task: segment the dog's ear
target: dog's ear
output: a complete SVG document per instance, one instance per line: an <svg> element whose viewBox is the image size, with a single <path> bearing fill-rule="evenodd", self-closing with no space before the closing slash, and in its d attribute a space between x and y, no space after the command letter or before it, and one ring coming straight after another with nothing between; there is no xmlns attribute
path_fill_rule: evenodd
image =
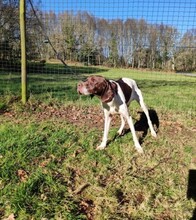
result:
<svg viewBox="0 0 196 220"><path fill-rule="evenodd" d="M103 77L99 76L90 76L87 78L88 86L88 90L91 95L90 94L91 98L95 95L101 96L102 92L102 91L105 87L105 79Z"/></svg>
<svg viewBox="0 0 196 220"><path fill-rule="evenodd" d="M112 100L117 92L117 87L116 83L108 81L109 80L105 80L106 85L105 90L103 93L101 97L101 101L106 103L112 101Z"/></svg>

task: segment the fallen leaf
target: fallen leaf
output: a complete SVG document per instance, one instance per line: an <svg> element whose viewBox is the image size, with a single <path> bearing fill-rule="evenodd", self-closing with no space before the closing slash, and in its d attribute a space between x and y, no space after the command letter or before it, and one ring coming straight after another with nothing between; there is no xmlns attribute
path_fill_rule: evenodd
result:
<svg viewBox="0 0 196 220"><path fill-rule="evenodd" d="M28 175L26 171L21 169L20 168L17 172L17 174L21 182L24 182L28 179Z"/></svg>
<svg viewBox="0 0 196 220"><path fill-rule="evenodd" d="M9 218L5 218L2 220L15 220L15 218L14 214L11 214L7 217Z"/></svg>

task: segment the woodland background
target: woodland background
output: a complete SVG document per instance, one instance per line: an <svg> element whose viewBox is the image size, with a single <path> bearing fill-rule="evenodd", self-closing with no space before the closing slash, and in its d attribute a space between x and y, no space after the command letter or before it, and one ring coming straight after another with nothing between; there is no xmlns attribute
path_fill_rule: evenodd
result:
<svg viewBox="0 0 196 220"><path fill-rule="evenodd" d="M52 11L47 12L42 10L38 3L34 5L35 9L34 11L27 0L27 54L29 62L46 62L52 59L60 58L65 61L77 62L81 62L86 65L101 65L111 67L118 67L145 68L165 70L172 70L185 72L196 71L196 29L190 29L185 31L179 30L175 26L162 23L158 24L150 23L143 19L127 18L126 20L122 19L109 19L99 18L86 11L66 11L59 13ZM7 1L0 0L0 62L1 68L5 68L20 69L20 43L19 20L19 0L13 0ZM57 52L56 55L48 42L48 39Z"/></svg>

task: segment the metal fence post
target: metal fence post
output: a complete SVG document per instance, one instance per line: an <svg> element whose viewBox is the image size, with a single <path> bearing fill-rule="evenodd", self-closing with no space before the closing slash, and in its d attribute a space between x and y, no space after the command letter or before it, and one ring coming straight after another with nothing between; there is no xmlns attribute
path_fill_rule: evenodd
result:
<svg viewBox="0 0 196 220"><path fill-rule="evenodd" d="M26 0L20 0L20 29L21 47L21 81L22 97L22 101L24 105L27 101L27 70L26 65L27 67L26 54L26 15Z"/></svg>

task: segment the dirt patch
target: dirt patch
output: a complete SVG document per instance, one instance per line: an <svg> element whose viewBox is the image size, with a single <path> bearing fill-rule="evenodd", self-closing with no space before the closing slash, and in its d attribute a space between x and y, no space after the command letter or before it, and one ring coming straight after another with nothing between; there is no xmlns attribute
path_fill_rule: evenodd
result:
<svg viewBox="0 0 196 220"><path fill-rule="evenodd" d="M77 212L85 216L90 220L102 215L112 216L111 213L115 213L114 218L122 219L136 218L141 209L149 211L151 209L155 219L174 219L175 214L172 210L177 200L179 207L179 212L183 213L182 207L187 206L184 198L188 165L186 150L189 154L194 146L194 121L191 127L186 127L180 117L175 117L175 115L168 112L159 112L159 117L160 129L157 140L146 138L144 142L145 156L133 154L129 147L125 146L126 144L115 144L113 148L100 154L89 151L89 155L85 147L81 147L81 143L86 139L80 139L73 145L68 145L71 140L60 139L56 141L60 136L55 136L45 142L49 147L45 148L46 152L42 156L42 150L39 157L34 157L27 167L33 167L33 170L26 170L22 167L17 168L15 175L17 175L19 183L25 183L35 169L37 167L45 172L51 173L58 186L64 185L54 196L56 197L64 195L65 183L69 194L67 198L62 198L69 201L73 199L74 206L77 206ZM81 135L85 134L82 129L85 128L85 131L99 129L101 137L104 122L103 111L100 106L63 106L45 105L40 103L36 105L31 105L15 110L13 108L0 113L0 123L5 124L9 122L8 126L18 123L23 126L33 123L40 128L45 123L50 125L49 129L54 126L58 127L55 132L61 129L61 125L66 127L67 124L73 131L76 129L82 130ZM138 131L148 129L144 115L142 112L133 111L133 117L136 121L135 125ZM36 150L42 143L42 129L37 133L41 138L41 142L34 141L34 134L30 135L30 142ZM119 116L113 116L112 125L118 128L120 124ZM48 190L41 198L45 200L49 195L53 196L53 192ZM156 123L155 112L151 111L151 116ZM5 216L4 209L0 209L0 216ZM56 148L53 155L50 150L53 145ZM58 165L54 170L51 170L50 161L52 166ZM46 130L48 136L54 131ZM72 148L69 154L69 146ZM122 147L119 152L116 149ZM21 142L17 142L19 147ZM68 150L68 154L63 154ZM37 186L37 179L35 179L35 182ZM7 148L9 152L10 145ZM71 142L75 142L74 138Z"/></svg>
<svg viewBox="0 0 196 220"><path fill-rule="evenodd" d="M41 103L36 105L26 106L26 108L21 111L16 111L12 109L12 110L1 112L0 116L0 120L13 121L17 123L22 123L26 120L32 119L30 120L32 121L40 122L48 120L64 120L78 127L92 129L96 129L103 130L104 122L104 115L101 106L78 106L72 105L60 107L47 105ZM156 125L156 130L160 124L161 131L166 129L169 134L172 135L183 132L184 134L189 136L196 131L196 127L186 127L182 122L176 121L171 113L165 114L158 115L154 110L150 110L151 119L154 125ZM136 122L135 125L137 131L142 131L147 132L148 126L145 115L139 111L134 113L132 116ZM120 119L119 115L114 115L111 123L111 127L112 126L120 127Z"/></svg>
<svg viewBox="0 0 196 220"><path fill-rule="evenodd" d="M83 107L71 105L64 107L49 106L42 104L40 104L36 106L29 106L22 110L23 111L18 111L12 110L1 112L0 116L0 120L1 122L1 118L8 121L13 121L17 123L21 123L31 118L31 121L42 122L48 120L64 120L78 127L87 127L90 129L92 128L103 129L104 122L104 118L103 111L100 106L83 106ZM120 119L118 115L114 115L113 118L111 125L116 125L120 123Z"/></svg>

